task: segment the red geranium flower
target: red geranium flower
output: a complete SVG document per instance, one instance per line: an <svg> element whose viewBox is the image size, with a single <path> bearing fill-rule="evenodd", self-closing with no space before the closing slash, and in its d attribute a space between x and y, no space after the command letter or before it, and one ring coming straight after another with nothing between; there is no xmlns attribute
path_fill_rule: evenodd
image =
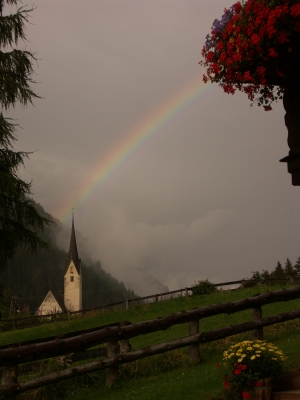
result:
<svg viewBox="0 0 300 400"><path fill-rule="evenodd" d="M224 387L227 389L231 388L230 387L230 383L226 381L224 383Z"/></svg>
<svg viewBox="0 0 300 400"><path fill-rule="evenodd" d="M244 399L251 399L251 394L250 393L245 391L245 392L242 393L243 400Z"/></svg>
<svg viewBox="0 0 300 400"><path fill-rule="evenodd" d="M289 1L285 0L244 0L243 2L238 1L231 7L225 10L221 20L214 20L211 33L207 36L205 45L202 51L203 61L199 62L207 69L203 81L217 82L227 93L234 93L236 89L245 92L251 101L255 101L266 110L270 110L272 101L282 98L284 80L292 73L289 66L295 64L293 55L300 47L300 39L293 34L300 31L300 0Z"/></svg>

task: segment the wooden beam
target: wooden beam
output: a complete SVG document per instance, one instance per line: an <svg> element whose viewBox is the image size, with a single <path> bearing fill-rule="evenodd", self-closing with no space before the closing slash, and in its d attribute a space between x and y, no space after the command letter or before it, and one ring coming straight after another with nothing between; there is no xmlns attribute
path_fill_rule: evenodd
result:
<svg viewBox="0 0 300 400"><path fill-rule="evenodd" d="M189 348L189 359L190 363L195 364L199 362L200 360L200 356L199 343L188 346L190 347ZM199 334L199 320L189 321L189 336Z"/></svg>
<svg viewBox="0 0 300 400"><path fill-rule="evenodd" d="M46 376L34 379L29 381L16 384L10 387L6 386L0 387L0 395L10 395L15 393L19 393L49 384L54 383L99 370L111 367L115 367L119 365L158 354L161 354L173 350L195 344L211 342L220 339L262 327L271 325L300 317L300 310L292 312L286 313L264 318L260 321L251 321L229 326L213 331L209 331L178 339L127 353L117 355L113 357L72 368L52 373Z"/></svg>
<svg viewBox="0 0 300 400"><path fill-rule="evenodd" d="M174 325L186 323L193 320L200 319L224 313L229 314L248 309L255 308L268 304L295 299L300 297L300 286L273 292L268 292L255 297L247 298L231 302L212 305L202 308L185 311L169 315L165 317L154 320L146 321L126 326L107 327L99 331L83 334L78 336L65 339L58 339L45 343L36 344L14 348L8 348L0 351L0 366L12 365L60 356L74 352L83 351L90 347L111 341L118 340L123 340L150 333L165 330Z"/></svg>

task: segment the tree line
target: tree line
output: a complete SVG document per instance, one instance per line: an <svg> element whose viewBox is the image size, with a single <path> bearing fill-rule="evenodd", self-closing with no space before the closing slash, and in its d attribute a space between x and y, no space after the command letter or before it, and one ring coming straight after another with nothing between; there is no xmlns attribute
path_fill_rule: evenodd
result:
<svg viewBox="0 0 300 400"><path fill-rule="evenodd" d="M266 270L262 270L262 272L256 271L252 271L252 275L249 281L255 281L262 284L271 285L281 283L288 281L300 280L300 256L294 265L288 257L283 267L279 260L275 269L270 271ZM252 282L247 282L250 283Z"/></svg>
<svg viewBox="0 0 300 400"><path fill-rule="evenodd" d="M3 287L2 290L3 294L0 300L0 308L3 316L7 315L9 308L12 296L16 297L16 304L19 311L34 313L40 305L49 290L58 293L62 296L64 287L64 269L67 252L58 247L56 243L56 233L58 229L58 225L50 214L46 213L41 205L37 204L35 206L38 212L42 217L52 221L51 225L44 228L43 232L39 234L42 240L48 243L48 249L39 249L33 253L29 252L25 246L19 246L16 250L14 257L8 263L8 268L3 271L0 275ZM100 261L94 261L90 260L82 263L83 305L84 309L96 307L136 297L138 296L131 290L126 288L124 284L116 279L103 269Z"/></svg>

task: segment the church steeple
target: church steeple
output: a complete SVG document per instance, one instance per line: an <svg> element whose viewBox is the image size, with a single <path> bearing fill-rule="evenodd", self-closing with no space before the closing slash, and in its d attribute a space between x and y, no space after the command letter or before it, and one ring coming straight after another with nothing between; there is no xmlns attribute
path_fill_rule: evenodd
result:
<svg viewBox="0 0 300 400"><path fill-rule="evenodd" d="M73 209L72 218L72 226L70 242L69 250L65 265L65 272L66 272L72 260L79 274L81 273L80 269L81 263L81 259L79 259L78 255L76 239L74 224L74 211Z"/></svg>
<svg viewBox="0 0 300 400"><path fill-rule="evenodd" d="M72 219L72 228L71 232L70 245L68 255L66 259L64 279L64 304L67 310L72 311L78 311L82 309L82 282L81 265L81 261L78 256L77 246L75 233L74 222L74 210L73 208Z"/></svg>

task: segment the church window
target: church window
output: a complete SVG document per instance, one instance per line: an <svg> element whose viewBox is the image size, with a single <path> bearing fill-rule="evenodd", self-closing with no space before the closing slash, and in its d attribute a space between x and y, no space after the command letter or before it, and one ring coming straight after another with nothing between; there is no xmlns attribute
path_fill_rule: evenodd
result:
<svg viewBox="0 0 300 400"><path fill-rule="evenodd" d="M74 282L74 276L70 276L70 281L73 282Z"/></svg>
<svg viewBox="0 0 300 400"><path fill-rule="evenodd" d="M73 268L72 266L70 269L70 273L74 273Z"/></svg>

